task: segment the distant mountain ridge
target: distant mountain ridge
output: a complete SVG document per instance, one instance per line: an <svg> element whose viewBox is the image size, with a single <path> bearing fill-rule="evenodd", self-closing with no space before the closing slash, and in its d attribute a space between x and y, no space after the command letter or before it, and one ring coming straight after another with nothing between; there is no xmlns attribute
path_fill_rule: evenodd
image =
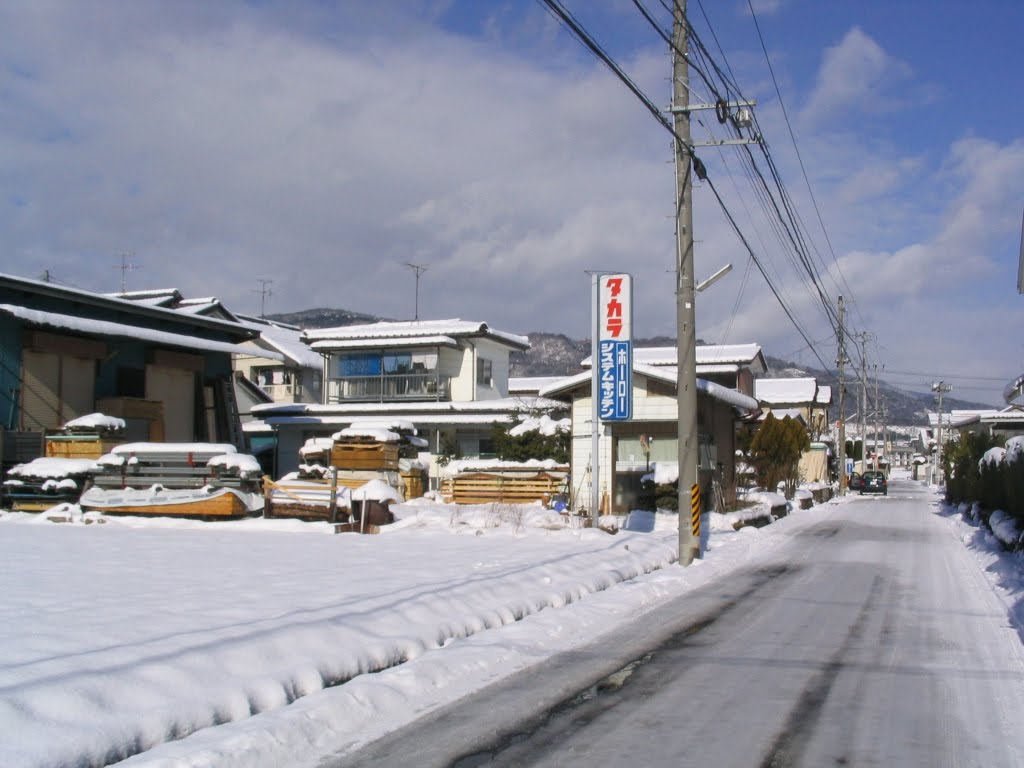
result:
<svg viewBox="0 0 1024 768"><path fill-rule="evenodd" d="M587 339L573 339L563 334L540 332L527 333L532 348L524 352L513 351L510 356L510 375L518 377L559 376L571 375L583 371L580 362L591 355L591 342ZM931 394L909 392L879 381L879 397L886 405L890 424L917 426L927 424L927 412L935 409ZM310 329L380 322L386 318L339 309L318 308L266 316L270 319ZM765 354L768 372L765 377L780 378L814 377L821 384L832 386L833 394L832 419L838 418L838 372L806 367ZM851 377L847 379L846 417L858 414L860 399L859 381ZM944 397L944 410L963 409L984 409L990 406L948 397ZM675 338L660 336L635 340L636 347L675 346ZM871 380L868 389L868 407L870 415L874 398L874 386ZM698 346L706 343L698 340Z"/></svg>

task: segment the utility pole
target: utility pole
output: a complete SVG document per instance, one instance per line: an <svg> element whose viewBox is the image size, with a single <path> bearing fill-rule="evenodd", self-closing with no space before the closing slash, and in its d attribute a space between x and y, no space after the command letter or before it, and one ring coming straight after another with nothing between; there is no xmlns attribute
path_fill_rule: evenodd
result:
<svg viewBox="0 0 1024 768"><path fill-rule="evenodd" d="M687 566L699 555L699 528L695 537L690 515L692 487L698 484L698 420L697 416L695 307L692 198L691 141L689 107L689 78L687 57L688 43L686 9L686 0L677 0L673 5L673 102L675 136L677 269L676 301L677 319L678 496L679 532L678 536L679 564Z"/></svg>
<svg viewBox="0 0 1024 768"><path fill-rule="evenodd" d="M418 322L418 305L419 283L420 277L423 272L427 271L428 266L424 265L419 265L411 263L406 263L405 266L411 269L415 274L415 309L414 320ZM596 356L594 359L596 365Z"/></svg>
<svg viewBox="0 0 1024 768"><path fill-rule="evenodd" d="M866 471L866 418L867 396L867 367L866 346L870 335L866 332L860 333L861 351L861 360L862 364L861 375L861 391L860 428L862 449L861 454L861 471Z"/></svg>
<svg viewBox="0 0 1024 768"><path fill-rule="evenodd" d="M875 456L875 470L880 468L878 452L879 416L879 392L878 365L874 363L875 385L874 411L873 451Z"/></svg>
<svg viewBox="0 0 1024 768"><path fill-rule="evenodd" d="M937 473L941 479L943 446L943 394L952 390L952 386L947 384L940 380L932 384L932 391L937 393L938 401L938 420L937 443L935 458L935 462L937 469Z"/></svg>
<svg viewBox="0 0 1024 768"><path fill-rule="evenodd" d="M843 295L838 297L838 356L837 360L839 379L838 461L839 467L839 496L845 496L847 487L846 460L845 444L846 440L845 413L845 367L846 359L845 348L844 303Z"/></svg>

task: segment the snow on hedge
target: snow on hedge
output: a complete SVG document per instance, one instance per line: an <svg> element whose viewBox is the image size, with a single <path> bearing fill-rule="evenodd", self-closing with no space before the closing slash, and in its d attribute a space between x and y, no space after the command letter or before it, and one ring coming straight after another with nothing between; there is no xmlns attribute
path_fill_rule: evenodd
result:
<svg viewBox="0 0 1024 768"><path fill-rule="evenodd" d="M571 421L567 418L559 420L553 420L546 414L536 418L526 418L519 424L509 430L510 436L517 436L532 432L539 432L543 435L547 436L551 436L561 432L569 432L571 429Z"/></svg>
<svg viewBox="0 0 1024 768"><path fill-rule="evenodd" d="M994 535L1007 549L1015 549L1020 541L1021 537L1021 533L1017 526L1016 522L1012 517L1002 510L995 510L989 518L988 524Z"/></svg>
<svg viewBox="0 0 1024 768"><path fill-rule="evenodd" d="M997 465L1005 460L1006 452L1006 448L994 447L985 452L985 453L979 462L979 469L983 469L986 464L990 464Z"/></svg>

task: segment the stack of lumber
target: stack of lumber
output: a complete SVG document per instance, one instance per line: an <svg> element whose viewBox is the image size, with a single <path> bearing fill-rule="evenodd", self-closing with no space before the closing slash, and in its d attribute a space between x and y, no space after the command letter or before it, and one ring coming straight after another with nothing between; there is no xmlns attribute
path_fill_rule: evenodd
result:
<svg viewBox="0 0 1024 768"><path fill-rule="evenodd" d="M261 470L255 458L246 454L238 454L233 445L204 443L131 443L118 446L95 462L92 478L93 486L80 500L84 508L110 512L141 514L213 516L222 517L252 514L262 509Z"/></svg>
<svg viewBox="0 0 1024 768"><path fill-rule="evenodd" d="M565 492L566 473L559 471L504 471L489 472L464 472L445 479L441 489L442 498L446 503L467 504L508 503L527 503L540 502L547 504L557 495Z"/></svg>
<svg viewBox="0 0 1024 768"><path fill-rule="evenodd" d="M87 485L89 475L94 463L92 459L73 459L53 457L41 457L27 463L19 464L10 469L2 486L0 506L8 507L17 511L42 511L63 503L74 503L78 501L83 489Z"/></svg>
<svg viewBox="0 0 1024 768"><path fill-rule="evenodd" d="M110 452L115 447L123 442L125 423L123 419L99 413L93 413L67 422L59 433L45 435L45 456L58 458L97 459Z"/></svg>

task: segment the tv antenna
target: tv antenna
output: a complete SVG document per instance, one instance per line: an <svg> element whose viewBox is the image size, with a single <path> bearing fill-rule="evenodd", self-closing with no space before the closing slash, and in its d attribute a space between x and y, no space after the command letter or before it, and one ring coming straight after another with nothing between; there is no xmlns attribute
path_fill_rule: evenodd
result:
<svg viewBox="0 0 1024 768"><path fill-rule="evenodd" d="M120 257L121 263L113 267L121 270L121 292L122 294L126 293L126 275L128 271L138 269L138 266L130 262L130 260L135 254L130 251L126 253L122 253Z"/></svg>
<svg viewBox="0 0 1024 768"><path fill-rule="evenodd" d="M411 263L406 263L405 266L415 272L415 311L414 320L418 321L418 306L419 284L421 274L429 269L427 265L419 265Z"/></svg>
<svg viewBox="0 0 1024 768"><path fill-rule="evenodd" d="M268 297L272 295L272 287L273 280L261 279L257 281L261 284L259 289L253 289L252 292L261 294L261 310L260 317L265 319L265 302Z"/></svg>

